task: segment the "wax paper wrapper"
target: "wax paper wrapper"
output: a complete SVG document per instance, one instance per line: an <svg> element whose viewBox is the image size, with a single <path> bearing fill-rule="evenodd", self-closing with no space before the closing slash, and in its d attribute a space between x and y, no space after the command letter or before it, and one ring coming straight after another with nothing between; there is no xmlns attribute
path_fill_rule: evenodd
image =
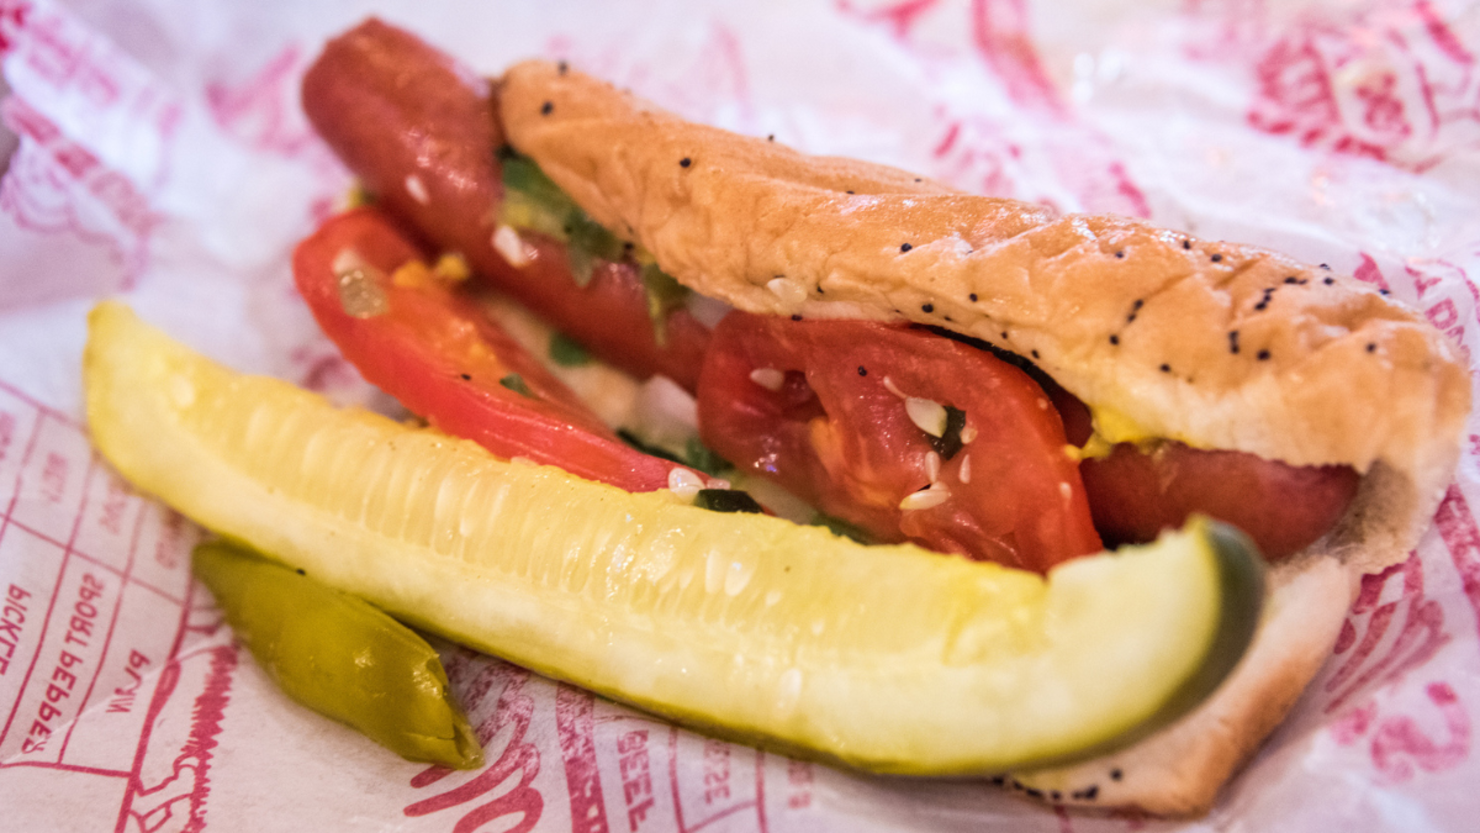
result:
<svg viewBox="0 0 1480 833"><path fill-rule="evenodd" d="M420 3L0 2L5 176L0 185L0 728L0 830L49 830L861 831L884 830L1474 830L1480 765L1471 747L1480 710L1480 535L1474 437L1428 535L1407 561L1365 580L1330 659L1291 716L1203 819L1175 821L1057 809L983 782L885 779L840 771L702 737L496 660L444 645L450 675L488 750L483 771L453 773L405 762L286 701L237 646L187 569L198 528L125 485L91 450L80 404L79 365L86 311L101 296L123 296L149 321L237 369L278 375L348 402L374 396L318 333L290 285L290 247L341 200L350 178L310 132L297 107L296 82L324 39L374 12L415 31L490 75L521 56L563 57L696 119L822 153L847 154L913 169L971 190L1077 210L1127 213L1206 237L1260 243L1375 284L1424 314L1468 355L1476 344L1480 214L1480 9L1448 0L1272 4L1246 0L1067 1L965 0L710 3L612 2Z"/></svg>

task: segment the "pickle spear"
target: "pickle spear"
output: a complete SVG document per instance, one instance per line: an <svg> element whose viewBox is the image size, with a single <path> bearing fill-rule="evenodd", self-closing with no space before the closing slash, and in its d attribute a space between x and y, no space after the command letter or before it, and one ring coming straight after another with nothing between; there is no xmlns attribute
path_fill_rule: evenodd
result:
<svg viewBox="0 0 1480 833"><path fill-rule="evenodd" d="M927 774L990 773L1088 756L1131 741L1193 707L1228 674L1252 637L1263 594L1258 556L1243 536L1202 519L1147 546L1067 562L1044 576L900 546L865 547L825 531L762 515L712 512L688 505L669 492L630 494L549 468L498 460L475 445L355 409L342 410L285 382L235 373L188 350L114 302L94 309L84 363L88 416L96 445L124 476L210 529L275 556L424 629L716 734L884 772Z"/></svg>
<svg viewBox="0 0 1480 833"><path fill-rule="evenodd" d="M351 727L408 760L436 763L455 768L477 768L483 764L482 750L460 705L450 692L448 680L437 653L424 639L361 599L329 588L284 566L227 543L217 541L197 545L192 558L193 573L211 590L234 632L283 691L300 704Z"/></svg>

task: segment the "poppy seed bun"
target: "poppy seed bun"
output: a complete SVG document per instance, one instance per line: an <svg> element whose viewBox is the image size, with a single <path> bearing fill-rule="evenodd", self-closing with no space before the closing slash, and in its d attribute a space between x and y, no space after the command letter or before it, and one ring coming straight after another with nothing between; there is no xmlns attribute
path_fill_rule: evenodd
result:
<svg viewBox="0 0 1480 833"><path fill-rule="evenodd" d="M1207 813L1217 797L1218 789L1280 723L1327 658L1347 613L1353 589L1350 572L1332 557L1286 562L1272 569L1260 629L1239 667L1208 701L1178 721L1129 748L1077 764L1015 775L1006 783L1020 790L1035 790L1059 803L1100 807L1128 807L1163 816L1189 816Z"/></svg>
<svg viewBox="0 0 1480 833"><path fill-rule="evenodd" d="M1329 541L1369 570L1400 560L1422 531L1452 474L1470 401L1469 376L1449 343L1423 319L1362 284L1254 247L1204 241L1117 215L1067 215L1011 200L960 194L904 171L848 160L807 156L775 143L690 123L589 76L546 61L512 66L499 84L499 109L506 135L597 221L647 249L679 283L753 313L903 321L945 327L1029 358L1095 411L1097 429L1110 441L1167 437L1200 448L1238 450L1296 465L1345 464L1369 475L1350 513Z"/></svg>
<svg viewBox="0 0 1480 833"><path fill-rule="evenodd" d="M1058 215L1037 205L955 193L937 183L894 169L841 159L809 157L780 145L689 123L594 79L548 62L513 66L498 85L499 111L507 137L598 222L648 250L680 283L753 313L910 322L948 328L1028 358L1093 409L1097 431L1108 441L1171 438L1199 448L1236 450L1297 465L1348 464L1363 474L1358 495L1336 528L1306 551L1272 569L1266 616L1252 650L1215 696L1176 724L1123 751L1072 766L1017 776L1013 783L1051 801L1172 814L1200 813L1212 805L1221 786L1283 718L1329 654L1359 574L1403 560L1428 523L1453 473L1470 404L1470 378L1451 345L1422 318L1356 281L1254 247L1208 242L1121 216Z"/></svg>

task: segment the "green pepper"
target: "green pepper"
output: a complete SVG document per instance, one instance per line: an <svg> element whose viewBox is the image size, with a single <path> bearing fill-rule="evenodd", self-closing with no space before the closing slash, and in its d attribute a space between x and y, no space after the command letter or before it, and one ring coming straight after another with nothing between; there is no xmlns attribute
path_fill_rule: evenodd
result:
<svg viewBox="0 0 1480 833"><path fill-rule="evenodd" d="M466 769L483 765L482 750L463 710L453 696L438 655L425 640L383 612L356 597L334 590L296 571L219 540L198 545L193 552L194 574L211 590L237 636L287 695L316 712L351 726L404 758Z"/></svg>

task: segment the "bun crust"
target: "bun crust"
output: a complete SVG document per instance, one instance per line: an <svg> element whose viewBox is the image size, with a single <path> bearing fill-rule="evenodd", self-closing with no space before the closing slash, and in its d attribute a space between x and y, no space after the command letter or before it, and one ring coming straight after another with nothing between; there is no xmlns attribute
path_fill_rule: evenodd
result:
<svg viewBox="0 0 1480 833"><path fill-rule="evenodd" d="M1161 816L1204 815L1212 806L1222 785L1286 716L1326 659L1345 618L1354 585L1351 572L1332 558L1322 557L1284 563L1269 572L1270 587L1260 631L1238 669L1210 700L1176 723L1128 749L1078 764L1016 775L1010 783L1015 788L1057 797L1057 803L1096 807L1130 807Z"/></svg>
<svg viewBox="0 0 1480 833"><path fill-rule="evenodd" d="M510 69L499 85L499 109L507 137L600 223L645 248L682 284L750 312L908 322L951 329L1030 359L1094 410L1097 429L1109 442L1169 438L1197 447L1237 450L1298 465L1343 464L1364 473L1358 496L1337 528L1303 554L1272 571L1268 617L1245 663L1213 699L1182 721L1123 752L1079 765L1017 777L1018 786L1060 801L1179 815L1207 810L1222 784L1281 720L1328 655L1348 605L1353 576L1402 560L1426 527L1453 473L1470 404L1470 377L1451 344L1418 315L1350 278L1258 248L1203 240L1120 216L1058 215L1040 206L964 194L896 169L841 159L809 157L777 144L686 122L601 81L547 62L526 62Z"/></svg>
<svg viewBox="0 0 1480 833"><path fill-rule="evenodd" d="M1333 539L1343 544L1384 536L1383 553L1360 554L1365 569L1398 560L1421 532L1452 474L1470 401L1469 376L1448 341L1420 317L1357 281L1254 247L1205 241L1120 216L1056 215L1041 206L961 193L897 169L847 160L809 157L781 145L687 122L597 80L545 61L511 67L499 85L500 111L507 136L599 222L646 248L682 284L750 312L899 321L945 327L1030 358L1096 412L1097 429L1110 441L1168 437L1201 448L1233 449L1297 465L1346 464L1364 473L1386 468L1381 493L1359 496L1360 512Z"/></svg>

